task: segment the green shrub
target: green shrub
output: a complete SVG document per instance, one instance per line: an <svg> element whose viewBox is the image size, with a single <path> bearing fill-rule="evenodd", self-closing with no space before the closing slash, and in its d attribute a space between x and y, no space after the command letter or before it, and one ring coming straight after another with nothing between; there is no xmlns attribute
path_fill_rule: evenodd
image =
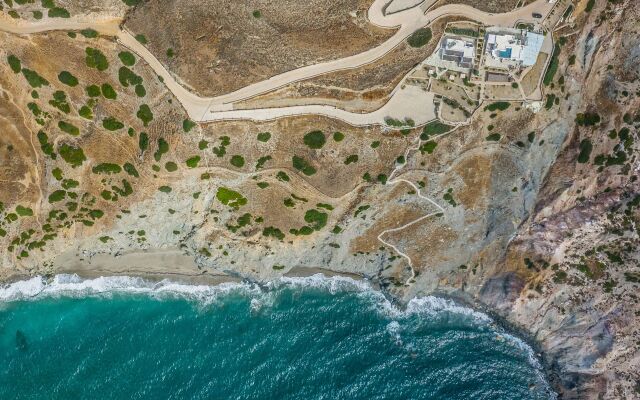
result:
<svg viewBox="0 0 640 400"><path fill-rule="evenodd" d="M269 227L265 227L263 230L263 236L268 237L273 237L279 240L284 240L285 236L280 229L270 226Z"/></svg>
<svg viewBox="0 0 640 400"><path fill-rule="evenodd" d="M21 72L21 63L19 59L15 56L12 54L7 57L7 58L9 65L13 72L17 74Z"/></svg>
<svg viewBox="0 0 640 400"><path fill-rule="evenodd" d="M48 10L48 17L53 18L70 18L70 14L69 13L66 9L59 7L53 7Z"/></svg>
<svg viewBox="0 0 640 400"><path fill-rule="evenodd" d="M235 209L237 209L242 206L247 204L247 199L245 198L239 193L225 187L219 187L216 196L217 200L221 202L222 204L227 205Z"/></svg>
<svg viewBox="0 0 640 400"><path fill-rule="evenodd" d="M138 178L139 176L139 174L135 166L128 162L123 165L123 167L124 171L131 176Z"/></svg>
<svg viewBox="0 0 640 400"><path fill-rule="evenodd" d="M58 79L63 83L69 86L74 87L78 85L78 79L68 71L63 71L58 75Z"/></svg>
<svg viewBox="0 0 640 400"><path fill-rule="evenodd" d="M281 181L284 182L288 182L290 181L290 177L283 171L279 171L276 175L276 178Z"/></svg>
<svg viewBox="0 0 640 400"><path fill-rule="evenodd" d="M66 191L64 190L56 190L48 196L48 202L52 204L53 203L61 201L66 197Z"/></svg>
<svg viewBox="0 0 640 400"><path fill-rule="evenodd" d="M154 159L159 162L164 154L166 154L169 150L169 145L163 138L159 138L158 141L158 148L156 152L154 154Z"/></svg>
<svg viewBox="0 0 640 400"><path fill-rule="evenodd" d="M119 164L107 163L101 163L96 165L92 168L92 172L96 174L116 174L121 173L122 169Z"/></svg>
<svg viewBox="0 0 640 400"><path fill-rule="evenodd" d="M413 34L409 36L407 40L408 44L412 47L417 48L421 47L425 45L431 40L432 36L431 29L427 28L421 28L416 30Z"/></svg>
<svg viewBox="0 0 640 400"><path fill-rule="evenodd" d="M370 147L374 149L379 147L381 143L380 141L375 141L371 143Z"/></svg>
<svg viewBox="0 0 640 400"><path fill-rule="evenodd" d="M58 127L64 132L69 134L73 136L77 136L81 133L80 132L79 128L70 123L69 123L65 121L59 121L58 123Z"/></svg>
<svg viewBox="0 0 640 400"><path fill-rule="evenodd" d="M444 30L448 33L452 33L456 35L460 35L474 37L479 37L479 32L475 29L452 27L448 27Z"/></svg>
<svg viewBox="0 0 640 400"><path fill-rule="evenodd" d="M172 48L168 48L170 49L167 49L166 54L168 58L172 58L175 54L173 49Z"/></svg>
<svg viewBox="0 0 640 400"><path fill-rule="evenodd" d="M272 157L270 156L263 156L258 159L256 163L255 169L258 170L262 168L263 168L265 163L272 159Z"/></svg>
<svg viewBox="0 0 640 400"><path fill-rule="evenodd" d="M127 87L130 85L137 85L143 83L143 79L125 66L121 66L118 71L118 79L122 86Z"/></svg>
<svg viewBox="0 0 640 400"><path fill-rule="evenodd" d="M559 55L561 51L560 45L556 43L556 44L552 53L551 60L543 78L543 82L545 86L550 85L559 67Z"/></svg>
<svg viewBox="0 0 640 400"><path fill-rule="evenodd" d="M98 33L96 30L89 28L87 28L80 31L80 32L84 37L89 38L96 38L98 37Z"/></svg>
<svg viewBox="0 0 640 400"><path fill-rule="evenodd" d="M134 90L135 92L138 97L144 97L146 94L146 90L142 84L137 84Z"/></svg>
<svg viewBox="0 0 640 400"><path fill-rule="evenodd" d="M266 182L258 182L257 185L260 189L264 189L268 187L270 185Z"/></svg>
<svg viewBox="0 0 640 400"><path fill-rule="evenodd" d="M580 126L590 126L597 125L601 120L601 119L598 113L587 112L585 113L578 113L575 119L575 122Z"/></svg>
<svg viewBox="0 0 640 400"><path fill-rule="evenodd" d="M172 161L165 163L165 169L169 172L175 172L178 168L177 164L174 162L170 162Z"/></svg>
<svg viewBox="0 0 640 400"><path fill-rule="evenodd" d="M170 193L172 190L172 188L168 186L161 186L157 189L160 191L164 193Z"/></svg>
<svg viewBox="0 0 640 400"><path fill-rule="evenodd" d="M510 103L506 102L495 102L485 106L484 110L487 111L487 110L492 112L498 110L503 111L509 108L510 107Z"/></svg>
<svg viewBox="0 0 640 400"><path fill-rule="evenodd" d="M555 102L556 98L555 94L551 93L546 95L546 99L545 106L544 106L546 110L550 110L553 106L554 102Z"/></svg>
<svg viewBox="0 0 640 400"><path fill-rule="evenodd" d="M123 185L122 189L116 186L112 186L111 189L119 195L123 197L126 197L133 193L133 190L130 184L127 180L123 179L122 181Z"/></svg>
<svg viewBox="0 0 640 400"><path fill-rule="evenodd" d="M32 70L26 68L22 68L22 73L31 87L35 88L39 88L43 86L48 86L49 82L45 78L41 77L38 73Z"/></svg>
<svg viewBox="0 0 640 400"><path fill-rule="evenodd" d="M86 157L83 152L82 148L73 146L71 145L63 144L59 147L58 152L63 159L74 168L80 166L85 160L86 162Z"/></svg>
<svg viewBox="0 0 640 400"><path fill-rule="evenodd" d="M87 87L86 88L86 92L89 97L97 97L101 95L101 91L99 86L95 85L91 85Z"/></svg>
<svg viewBox="0 0 640 400"><path fill-rule="evenodd" d="M345 135L341 132L334 132L333 136L333 140L336 142L340 142L344 139Z"/></svg>
<svg viewBox="0 0 640 400"><path fill-rule="evenodd" d="M244 158L242 156L238 155L233 155L230 160L231 165L236 166L234 167L240 168L244 166L245 162Z"/></svg>
<svg viewBox="0 0 640 400"><path fill-rule="evenodd" d="M262 132L257 134L257 140L261 142L267 142L269 141L271 137L271 133L269 132Z"/></svg>
<svg viewBox="0 0 640 400"><path fill-rule="evenodd" d="M595 0L588 0L587 4L585 8L585 12L589 13L589 11L590 13L595 5Z"/></svg>
<svg viewBox="0 0 640 400"><path fill-rule="evenodd" d="M86 106L81 107L79 111L78 112L80 116L86 119L91 120L93 119L93 116L92 109L85 105Z"/></svg>
<svg viewBox="0 0 640 400"><path fill-rule="evenodd" d="M53 146L52 144L48 142L48 137L45 132L41 131L37 132L37 137L41 147L43 153L55 160L57 157L53 150Z"/></svg>
<svg viewBox="0 0 640 400"><path fill-rule="evenodd" d="M53 99L49 101L49 104L63 112L67 114L69 113L71 109L69 104L67 100L65 92L61 91L57 91L53 93Z"/></svg>
<svg viewBox="0 0 640 400"><path fill-rule="evenodd" d="M350 155L345 159L344 163L345 165L349 165L349 164L357 162L359 157L357 156L359 155Z"/></svg>
<svg viewBox="0 0 640 400"><path fill-rule="evenodd" d="M23 205L18 205L15 210L18 215L21 216L25 217L28 216L33 216L33 211L31 208L22 206Z"/></svg>
<svg viewBox="0 0 640 400"><path fill-rule="evenodd" d="M147 136L146 132L141 132L139 138L139 146L140 150L144 152L145 151L148 149L149 141L148 134Z"/></svg>
<svg viewBox="0 0 640 400"><path fill-rule="evenodd" d="M420 149L421 154L426 154L424 153L432 154L435 149L437 146L437 142L430 140L420 146L419 151Z"/></svg>
<svg viewBox="0 0 640 400"><path fill-rule="evenodd" d="M421 135L421 140L428 140L432 136L439 135L447 132L453 128L448 125L442 123L438 121L433 121L423 127L423 131Z"/></svg>
<svg viewBox="0 0 640 400"><path fill-rule="evenodd" d="M316 173L316 171L304 158L297 156L293 156L292 159L292 164L294 168L300 171L304 174L308 176L310 176Z"/></svg>
<svg viewBox="0 0 640 400"><path fill-rule="evenodd" d="M201 159L200 156L196 155L186 160L186 165L190 168L195 168L197 167L200 160Z"/></svg>
<svg viewBox="0 0 640 400"><path fill-rule="evenodd" d="M143 123L145 127L149 125L147 124L153 120L153 114L147 104L143 104L141 105L140 105L139 109L136 115Z"/></svg>
<svg viewBox="0 0 640 400"><path fill-rule="evenodd" d="M322 131L315 130L317 131L312 131L306 134L303 139L304 143L311 149L319 149L323 147L326 142L326 139Z"/></svg>
<svg viewBox="0 0 640 400"><path fill-rule="evenodd" d="M488 141L498 141L501 139L501 135L498 133L494 133L489 135L484 138Z"/></svg>
<svg viewBox="0 0 640 400"><path fill-rule="evenodd" d="M592 145L591 141L587 138L581 141L579 146L580 150L578 157L578 162L581 163L586 163L589 161L593 146Z"/></svg>
<svg viewBox="0 0 640 400"><path fill-rule="evenodd" d="M196 125L196 123L189 119L184 119L182 124L183 130L186 133L190 132Z"/></svg>
<svg viewBox="0 0 640 400"><path fill-rule="evenodd" d="M109 117L105 119L103 119L102 123L104 128L110 131L116 131L121 129L124 128L124 124L115 118L113 117Z"/></svg>
<svg viewBox="0 0 640 400"><path fill-rule="evenodd" d="M314 230L319 230L326 226L327 221L328 217L327 213L321 212L315 209L311 209L306 211L304 218L305 222L309 223Z"/></svg>
<svg viewBox="0 0 640 400"><path fill-rule="evenodd" d="M119 52L118 56L122 63L124 65L129 67L134 65L136 61L135 57L131 52L127 51L121 51L123 52Z"/></svg>
<svg viewBox="0 0 640 400"><path fill-rule="evenodd" d="M106 83L105 83L101 85L101 91L103 96L107 99L114 100L118 97L116 92L110 84Z"/></svg>
<svg viewBox="0 0 640 400"><path fill-rule="evenodd" d="M100 71L103 71L107 69L109 65L107 59L103 53L99 50L88 46L85 50L86 56L86 60L85 58L86 63L89 68L94 68Z"/></svg>
<svg viewBox="0 0 640 400"><path fill-rule="evenodd" d="M146 39L145 35L141 34L137 34L136 36L135 34L135 38L139 43L143 44L143 45L148 43L147 39Z"/></svg>

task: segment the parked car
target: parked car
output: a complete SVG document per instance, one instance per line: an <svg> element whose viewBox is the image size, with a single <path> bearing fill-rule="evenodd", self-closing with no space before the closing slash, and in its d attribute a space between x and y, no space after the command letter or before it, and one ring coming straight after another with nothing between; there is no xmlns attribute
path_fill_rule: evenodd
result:
<svg viewBox="0 0 640 400"><path fill-rule="evenodd" d="M539 13L532 13L532 17L535 18L540 19L538 18L542 18L542 15Z"/></svg>

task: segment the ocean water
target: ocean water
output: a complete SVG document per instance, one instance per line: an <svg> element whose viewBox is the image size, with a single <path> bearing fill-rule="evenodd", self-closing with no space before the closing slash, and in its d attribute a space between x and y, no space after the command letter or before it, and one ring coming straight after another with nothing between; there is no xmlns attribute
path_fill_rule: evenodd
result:
<svg viewBox="0 0 640 400"><path fill-rule="evenodd" d="M554 399L530 347L502 330L487 316L439 298L429 297L412 300L405 309L396 308L366 283L337 277L284 278L262 287L249 284L224 284L216 286L189 286L162 282L156 285L138 279L118 277L82 280L75 276L62 275L49 282L36 278L0 288L0 399L412 399Z"/></svg>

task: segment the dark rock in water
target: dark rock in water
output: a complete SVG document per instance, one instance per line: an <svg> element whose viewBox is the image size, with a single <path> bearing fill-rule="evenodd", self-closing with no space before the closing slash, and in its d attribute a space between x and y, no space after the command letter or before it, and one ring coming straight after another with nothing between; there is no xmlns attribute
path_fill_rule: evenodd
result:
<svg viewBox="0 0 640 400"><path fill-rule="evenodd" d="M27 339L25 335L22 331L18 330L16 332L16 348L20 351L26 351L28 347Z"/></svg>

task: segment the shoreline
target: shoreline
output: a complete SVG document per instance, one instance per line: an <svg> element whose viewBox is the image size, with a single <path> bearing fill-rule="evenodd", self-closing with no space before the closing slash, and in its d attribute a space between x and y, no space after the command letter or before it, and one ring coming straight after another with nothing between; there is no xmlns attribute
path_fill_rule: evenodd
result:
<svg viewBox="0 0 640 400"><path fill-rule="evenodd" d="M409 301L391 294L376 282L356 273L343 272L320 267L294 267L283 273L277 273L267 279L254 279L242 276L237 273L222 273L199 269L193 256L186 255L178 249L168 249L136 250L115 255L103 253L86 255L70 252L63 253L54 260L51 271L35 273L23 273L0 277L0 289L20 281L25 281L38 276L48 279L58 275L75 275L84 280L114 277L140 278L154 284L166 281L179 284L215 286L226 283L238 283L243 282L254 283L261 287L268 282L280 278L307 278L321 273L325 278L343 277L358 281L368 281L372 290L380 293L395 306L405 310ZM559 378L560 374L540 345L526 329L509 322L505 317L474 299L466 293L457 291L436 291L428 295L448 300L474 311L478 311L488 316L496 326L520 340L531 349L551 390L556 394L563 393Z"/></svg>

